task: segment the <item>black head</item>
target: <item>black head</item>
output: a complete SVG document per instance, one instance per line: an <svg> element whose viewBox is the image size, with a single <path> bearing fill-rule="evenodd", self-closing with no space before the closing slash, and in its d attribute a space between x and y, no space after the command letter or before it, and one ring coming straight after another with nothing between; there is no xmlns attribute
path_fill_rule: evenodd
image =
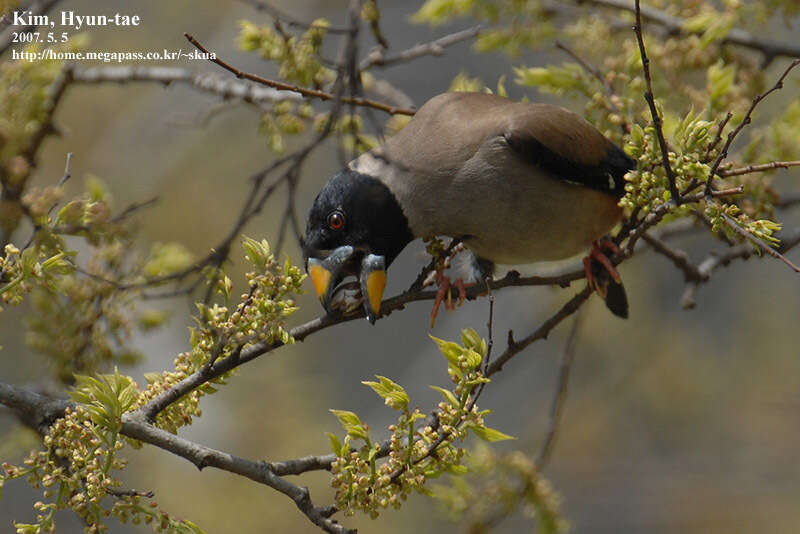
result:
<svg viewBox="0 0 800 534"><path fill-rule="evenodd" d="M413 238L403 211L389 188L376 178L347 169L333 176L318 194L309 213L304 242L304 253L306 260L310 257L325 257L331 251L341 246L350 245L362 256L369 253L384 256L387 267Z"/></svg>
<svg viewBox="0 0 800 534"><path fill-rule="evenodd" d="M380 314L381 301L386 282L386 269L413 237L406 218L397 200L388 187L377 179L348 169L340 172L330 179L318 195L309 213L303 248L307 269L316 291L325 309L330 311L341 282L351 275L358 277L366 317L373 324Z"/></svg>

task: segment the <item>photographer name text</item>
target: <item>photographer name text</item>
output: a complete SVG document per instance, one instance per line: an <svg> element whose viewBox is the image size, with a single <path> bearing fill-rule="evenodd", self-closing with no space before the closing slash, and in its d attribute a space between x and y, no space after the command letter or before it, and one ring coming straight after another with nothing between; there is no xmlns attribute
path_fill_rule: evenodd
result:
<svg viewBox="0 0 800 534"><path fill-rule="evenodd" d="M12 26L42 26L53 28L57 25L61 27L67 27L77 30L90 27L122 27L139 26L141 22L140 16L115 13L112 15L79 15L72 11L62 11L59 17L54 17L44 14L37 15L30 11L14 11L13 16Z"/></svg>

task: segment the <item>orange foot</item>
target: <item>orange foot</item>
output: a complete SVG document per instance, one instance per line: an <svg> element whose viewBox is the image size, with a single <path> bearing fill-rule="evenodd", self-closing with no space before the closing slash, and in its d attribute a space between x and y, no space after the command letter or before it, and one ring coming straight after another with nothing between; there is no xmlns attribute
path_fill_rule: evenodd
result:
<svg viewBox="0 0 800 534"><path fill-rule="evenodd" d="M626 319L628 315L628 304L627 299L620 275L607 254L615 255L620 251L616 244L605 238L594 242L590 253L583 261L588 285L594 291L605 301L607 307L616 315Z"/></svg>
<svg viewBox="0 0 800 534"><path fill-rule="evenodd" d="M451 288L455 287L458 291L458 300L457 305L461 306L466 298L466 289L468 286L462 278L457 278L455 282L451 282L450 278L443 274L443 272L437 272L435 279L438 286L437 292L431 314L431 328L434 327L437 315L442 302L445 302L445 308L451 311L455 309L456 305L453 300ZM470 286L475 284L469 284Z"/></svg>

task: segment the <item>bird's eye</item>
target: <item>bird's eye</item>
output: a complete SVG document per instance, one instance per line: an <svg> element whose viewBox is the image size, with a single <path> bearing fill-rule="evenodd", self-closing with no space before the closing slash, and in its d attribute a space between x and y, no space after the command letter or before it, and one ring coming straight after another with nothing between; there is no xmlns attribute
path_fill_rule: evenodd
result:
<svg viewBox="0 0 800 534"><path fill-rule="evenodd" d="M341 211L337 210L328 215L328 223L330 228L334 230L339 230L343 228L345 221L344 215Z"/></svg>

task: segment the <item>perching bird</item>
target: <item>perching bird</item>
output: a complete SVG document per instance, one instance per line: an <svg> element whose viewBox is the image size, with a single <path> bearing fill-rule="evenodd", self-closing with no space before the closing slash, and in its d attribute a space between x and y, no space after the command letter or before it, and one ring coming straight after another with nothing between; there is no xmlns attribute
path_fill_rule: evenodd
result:
<svg viewBox="0 0 800 534"><path fill-rule="evenodd" d="M636 163L583 118L558 106L514 101L487 93L444 93L429 100L400 132L388 139L384 145L357 158L327 182L315 200L308 217L304 247L307 269L324 307L330 312L333 295L346 284L340 284L349 274L358 277L367 317L372 323L378 318L386 277L385 270L412 239L447 235L461 240L472 253L483 274L490 275L495 264L523 264L568 258L590 248L592 253L584 260L588 281L617 316L628 317L627 300L617 272L604 252L615 248L609 240L599 241L622 217L619 199L624 193L624 176Z"/></svg>

